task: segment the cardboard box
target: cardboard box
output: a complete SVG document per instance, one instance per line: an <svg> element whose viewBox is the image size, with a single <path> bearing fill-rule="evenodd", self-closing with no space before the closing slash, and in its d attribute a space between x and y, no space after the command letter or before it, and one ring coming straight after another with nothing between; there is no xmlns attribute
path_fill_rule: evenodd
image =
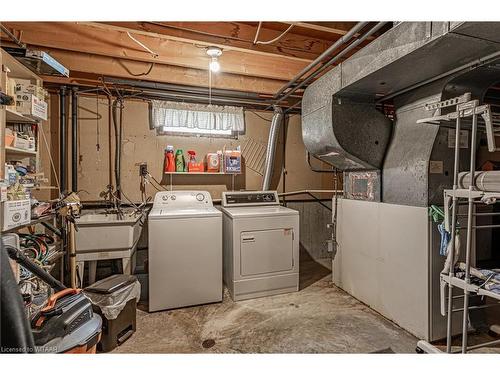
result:
<svg viewBox="0 0 500 375"><path fill-rule="evenodd" d="M188 172L203 172L205 171L203 162L189 162L188 165Z"/></svg>
<svg viewBox="0 0 500 375"><path fill-rule="evenodd" d="M31 204L30 199L24 199L26 200L9 201L3 202L3 230L8 230L17 227L17 226L29 224L31 220Z"/></svg>
<svg viewBox="0 0 500 375"><path fill-rule="evenodd" d="M207 171L210 172L220 172L220 158L219 154L215 153L208 153L206 157L207 167Z"/></svg>
<svg viewBox="0 0 500 375"><path fill-rule="evenodd" d="M46 91L40 86L31 83L31 81L22 79L16 79L16 83L15 88L16 95L23 95L30 94L34 95L39 99L43 101L45 100L46 96Z"/></svg>
<svg viewBox="0 0 500 375"><path fill-rule="evenodd" d="M13 147L20 149L32 151L35 151L36 148L35 143L35 139L32 137L27 138L29 139L22 138L16 135L14 138Z"/></svg>
<svg viewBox="0 0 500 375"><path fill-rule="evenodd" d="M226 151L224 157L224 164L225 172L228 173L241 173L241 152L237 150L233 150L235 151Z"/></svg>
<svg viewBox="0 0 500 375"><path fill-rule="evenodd" d="M17 94L16 97L16 109L18 113L32 117L36 119L47 120L48 106L46 102L38 98L32 94Z"/></svg>

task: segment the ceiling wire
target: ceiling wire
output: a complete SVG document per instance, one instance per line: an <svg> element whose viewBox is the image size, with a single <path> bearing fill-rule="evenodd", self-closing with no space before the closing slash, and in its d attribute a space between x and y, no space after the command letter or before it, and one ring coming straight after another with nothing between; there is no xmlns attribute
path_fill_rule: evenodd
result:
<svg viewBox="0 0 500 375"><path fill-rule="evenodd" d="M166 24L154 22L144 22L153 25L176 30L189 32L201 35L223 39L227 42L231 40L254 44L254 41L247 39L226 35L223 35L206 32L199 30L189 28ZM306 49L289 46L280 46L282 52L286 56L296 56L293 54L283 52L286 50L301 52L311 52ZM199 48L205 48L210 45L208 44L201 47L196 46Z"/></svg>
<svg viewBox="0 0 500 375"><path fill-rule="evenodd" d="M117 59L118 63L126 70L129 75L136 77L146 76L150 74L152 70L155 65L155 62L151 62L148 69L145 72L141 73L134 73L123 63L122 59Z"/></svg>
<svg viewBox="0 0 500 375"><path fill-rule="evenodd" d="M127 31L128 32L126 32L130 39L131 39L139 45L144 49L147 51L155 58L159 56L158 53L157 53L153 51L148 47L144 44L135 38Z"/></svg>
<svg viewBox="0 0 500 375"><path fill-rule="evenodd" d="M254 41L254 44L258 44L265 45L271 44L279 40L287 34L287 33L296 25L292 24L281 34L275 38L271 40L267 41Z"/></svg>
<svg viewBox="0 0 500 375"><path fill-rule="evenodd" d="M254 45L257 44L258 38L262 24L262 21L259 21L258 25L254 39L253 43Z"/></svg>

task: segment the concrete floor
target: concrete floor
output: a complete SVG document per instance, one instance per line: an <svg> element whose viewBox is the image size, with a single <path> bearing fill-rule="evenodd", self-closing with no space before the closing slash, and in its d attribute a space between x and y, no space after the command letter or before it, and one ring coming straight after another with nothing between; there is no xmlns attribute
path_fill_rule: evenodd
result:
<svg viewBox="0 0 500 375"><path fill-rule="evenodd" d="M330 271L327 267L327 261L324 266L309 259L301 264L300 292L233 303L226 290L222 303L151 313L138 310L136 333L112 353L368 353L377 352L414 353L417 339L332 284Z"/></svg>

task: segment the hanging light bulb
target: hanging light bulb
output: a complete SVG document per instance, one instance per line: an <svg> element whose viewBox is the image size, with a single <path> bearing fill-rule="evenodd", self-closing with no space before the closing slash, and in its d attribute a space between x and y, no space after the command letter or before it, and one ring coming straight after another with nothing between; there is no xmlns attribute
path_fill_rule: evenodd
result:
<svg viewBox="0 0 500 375"><path fill-rule="evenodd" d="M220 48L216 47L208 47L206 51L207 55L210 56L211 59L209 63L209 67L210 71L215 73L219 71L220 69L220 64L218 60L218 58L222 55L222 51Z"/></svg>
<svg viewBox="0 0 500 375"><path fill-rule="evenodd" d="M220 63L219 63L217 58L215 57L213 57L210 62L209 64L209 68L212 72L217 73L220 69Z"/></svg>

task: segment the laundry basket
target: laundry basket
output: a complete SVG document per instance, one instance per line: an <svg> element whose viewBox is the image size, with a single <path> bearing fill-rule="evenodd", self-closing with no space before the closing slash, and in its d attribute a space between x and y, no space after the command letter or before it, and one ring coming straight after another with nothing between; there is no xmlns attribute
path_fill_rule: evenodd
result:
<svg viewBox="0 0 500 375"><path fill-rule="evenodd" d="M103 320L101 340L96 348L100 351L108 352L120 345L133 335L136 329L136 304L140 297L140 293L141 287L135 276L127 275L113 275L91 285L84 290L85 295L91 300L95 311L101 315Z"/></svg>

